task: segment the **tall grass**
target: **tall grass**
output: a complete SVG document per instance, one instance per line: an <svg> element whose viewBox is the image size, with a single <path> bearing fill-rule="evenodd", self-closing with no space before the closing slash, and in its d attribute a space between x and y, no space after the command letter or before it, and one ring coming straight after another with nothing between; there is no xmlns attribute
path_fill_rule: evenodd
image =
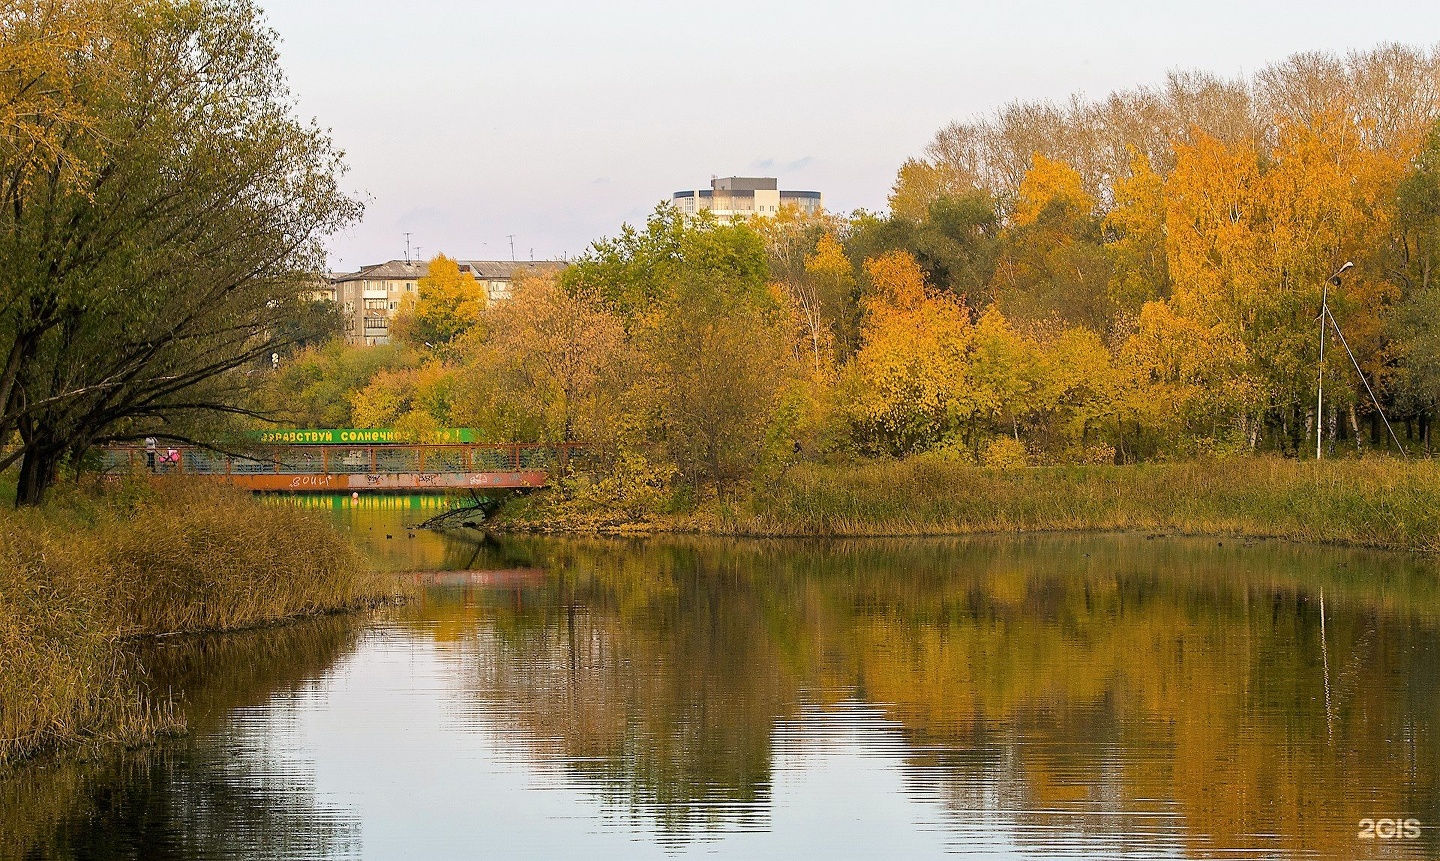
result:
<svg viewBox="0 0 1440 861"><path fill-rule="evenodd" d="M0 512L0 764L60 746L89 741L134 742L177 726L177 719L165 705L147 702L140 692L134 659L124 640L142 635L239 629L372 603L389 591L346 540L318 515L296 509L261 505L246 494L214 485L173 482L159 485L127 485L89 493L71 489L44 510Z"/></svg>
<svg viewBox="0 0 1440 861"><path fill-rule="evenodd" d="M1136 466L1056 467L1000 471L922 458L843 467L803 465L761 488L746 503L728 508L718 519L717 530L728 534L863 536L993 533L1057 530L1160 530L1191 534L1229 534L1429 552L1440 551L1440 466L1430 460L1407 462L1385 458L1313 462L1261 457Z"/></svg>

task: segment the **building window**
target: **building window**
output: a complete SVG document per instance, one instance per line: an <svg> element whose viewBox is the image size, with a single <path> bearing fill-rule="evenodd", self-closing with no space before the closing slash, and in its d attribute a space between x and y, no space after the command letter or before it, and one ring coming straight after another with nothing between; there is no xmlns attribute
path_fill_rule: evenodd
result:
<svg viewBox="0 0 1440 861"><path fill-rule="evenodd" d="M387 300L375 298L366 298L364 306L366 310L385 310L387 307Z"/></svg>
<svg viewBox="0 0 1440 861"><path fill-rule="evenodd" d="M396 310L397 306L397 303L393 301L389 303L389 310Z"/></svg>

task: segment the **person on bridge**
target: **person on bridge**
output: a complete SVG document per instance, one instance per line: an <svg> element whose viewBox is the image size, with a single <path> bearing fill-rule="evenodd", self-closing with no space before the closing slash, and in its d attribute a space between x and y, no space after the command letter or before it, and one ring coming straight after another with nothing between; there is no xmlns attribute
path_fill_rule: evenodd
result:
<svg viewBox="0 0 1440 861"><path fill-rule="evenodd" d="M155 473L157 468L156 460L157 440L153 437L146 437L144 441L146 456L146 462L147 468L151 473Z"/></svg>

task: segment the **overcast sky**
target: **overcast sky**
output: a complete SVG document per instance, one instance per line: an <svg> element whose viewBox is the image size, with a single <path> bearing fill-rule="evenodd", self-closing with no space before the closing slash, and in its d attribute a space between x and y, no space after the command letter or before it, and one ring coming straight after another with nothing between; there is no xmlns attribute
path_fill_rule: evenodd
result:
<svg viewBox="0 0 1440 861"><path fill-rule="evenodd" d="M576 255L593 239L638 221L674 190L707 186L711 175L774 175L784 188L821 190L829 210L882 209L897 167L944 125L1018 99L1059 99L1158 82L1169 68L1198 68L1240 76L1297 51L1366 49L1386 40L1428 45L1440 41L1440 4L1437 0L1261 2L959 0L730 0L704 3L687 0L261 0L280 38L284 65L302 113L330 129L349 158L348 186L368 200L365 222L332 241L332 267L345 270L403 255L407 230L426 258L440 251L462 258L509 259L511 233L517 259Z"/></svg>

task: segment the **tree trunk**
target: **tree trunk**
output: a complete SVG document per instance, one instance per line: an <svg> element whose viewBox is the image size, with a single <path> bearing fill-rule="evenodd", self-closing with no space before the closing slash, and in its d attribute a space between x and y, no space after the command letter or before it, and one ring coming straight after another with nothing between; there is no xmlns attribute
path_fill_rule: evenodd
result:
<svg viewBox="0 0 1440 861"><path fill-rule="evenodd" d="M1357 453L1361 453L1362 449L1361 442L1361 433L1358 422L1355 406L1353 403L1348 407L1348 417L1350 426L1354 436L1354 440Z"/></svg>
<svg viewBox="0 0 1440 861"><path fill-rule="evenodd" d="M15 500L15 507L31 507L43 504L50 488L55 482L60 458L34 447L28 449L22 459Z"/></svg>

